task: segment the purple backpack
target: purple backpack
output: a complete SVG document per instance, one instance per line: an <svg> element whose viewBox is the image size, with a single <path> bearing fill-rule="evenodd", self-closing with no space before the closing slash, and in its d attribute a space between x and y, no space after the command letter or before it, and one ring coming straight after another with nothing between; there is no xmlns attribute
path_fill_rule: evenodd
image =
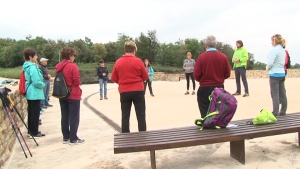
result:
<svg viewBox="0 0 300 169"><path fill-rule="evenodd" d="M195 122L196 125L200 126L200 131L204 128L218 128L216 129L224 128L226 127L233 117L237 108L237 101L235 97L222 88L215 88L211 95L209 97L210 101L210 105L207 114L204 118L198 119Z"/></svg>

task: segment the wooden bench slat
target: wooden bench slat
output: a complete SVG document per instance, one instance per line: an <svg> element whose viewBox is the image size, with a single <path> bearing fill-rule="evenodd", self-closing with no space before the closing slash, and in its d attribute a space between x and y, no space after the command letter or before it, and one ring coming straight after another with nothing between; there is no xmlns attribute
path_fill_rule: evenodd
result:
<svg viewBox="0 0 300 169"><path fill-rule="evenodd" d="M200 128L197 126L190 126L188 127L178 128L174 129L156 130L144 132L125 133L115 134L115 139L119 139L122 138L127 139L134 138L140 136L147 135L151 134L152 135L158 134L157 135L161 136L165 134L169 136L173 133L175 133L175 134L182 131L194 130L196 128ZM297 118L290 116L292 117L284 116L286 117L281 117L277 118L280 120L276 123L271 125L275 125L279 123L285 123L285 121L293 120L299 122L300 120L300 115L296 116L299 118L295 119ZM252 126L245 123L250 120L240 120L242 121L236 121L231 123L239 125L239 127L246 126ZM202 131L206 131L208 130L204 130ZM264 126L266 126L265 124Z"/></svg>
<svg viewBox="0 0 300 169"><path fill-rule="evenodd" d="M226 130L220 131L220 130L215 132L210 135L206 135L206 136L200 134L194 135L188 136L190 135L179 137L174 137L164 140L156 140L149 138L139 138L141 139L137 142L122 142L121 144L115 143L115 147L118 148L118 147L135 146L143 146L146 144L154 144L159 143L157 144L166 143L170 143L178 141L178 140L184 142L190 140L196 139L200 141L202 141L211 138L217 139L226 138L230 135L230 136L235 135L233 136L238 136L241 138L248 138L246 139L252 138L256 138L252 136L254 132L259 133L257 134L262 133L259 137L263 136L265 132L270 132L270 130L263 128L259 131L261 132L257 132L257 130L251 130L253 131L246 133L248 134L243 133L243 131L235 130ZM300 125L296 124L295 125L288 128L288 129L295 128L296 128ZM272 130L272 132L279 131L287 128L282 128L280 129ZM223 134L221 135L220 133L222 132Z"/></svg>
<svg viewBox="0 0 300 169"><path fill-rule="evenodd" d="M249 135L245 135L242 133L234 133L234 132L226 137L222 137L218 138L214 137L209 137L204 139L198 138L186 139L184 138L180 140L174 141L170 141L158 143L151 143L144 142L144 144L139 146L135 145L129 146L130 145L124 146L115 146L114 151L114 153L118 153L135 152L144 151L157 150L173 148L186 147L200 145L218 143L222 142L235 141L246 139L269 136L274 135L285 134L295 132L299 132L300 130L299 123L297 126L295 123L295 126L287 127L283 129L270 131L270 130L253 131L254 132L247 134Z"/></svg>
<svg viewBox="0 0 300 169"><path fill-rule="evenodd" d="M247 135L247 132L251 132L254 130L258 130L259 128L263 128L264 130L268 129L273 130L277 128L282 129L284 126L282 124L278 123L277 124L265 125L258 126L254 125L241 125L237 128L225 129L218 130L214 129L204 129L203 131L199 131L198 127L194 126L190 128L186 128L186 130L177 131L176 133L152 133L150 132L146 135L142 135L134 137L122 137L116 138L115 136L115 145L122 144L124 144L128 142L131 143L144 142L145 140L143 139L147 139L156 140L159 142L162 140L174 139L175 138L182 139L182 137L189 137L198 136L200 133L202 137L206 137L206 135L216 135L216 137L219 137L223 135L227 135L229 133L224 132L224 130L232 130L235 132L242 132ZM284 124L285 125L296 123L298 124L300 122L296 120L298 119L289 119L289 121L285 121ZM211 131L213 130L214 132Z"/></svg>

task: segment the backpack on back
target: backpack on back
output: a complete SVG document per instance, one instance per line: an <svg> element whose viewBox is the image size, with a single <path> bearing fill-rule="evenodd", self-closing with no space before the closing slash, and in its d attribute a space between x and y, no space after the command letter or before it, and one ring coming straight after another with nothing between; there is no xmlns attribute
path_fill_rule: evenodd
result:
<svg viewBox="0 0 300 169"><path fill-rule="evenodd" d="M286 66L287 69L291 68L291 62L289 53L286 51L286 56L287 54L288 60Z"/></svg>
<svg viewBox="0 0 300 169"><path fill-rule="evenodd" d="M52 96L60 99L67 98L68 98L71 92L71 88L68 87L65 80L64 76L62 72L62 70L58 72L57 73L54 80L53 85L53 89Z"/></svg>
<svg viewBox="0 0 300 169"><path fill-rule="evenodd" d="M209 97L210 101L210 105L206 116L203 118L195 120L195 124L199 126L201 131L204 128L216 128L214 129L226 128L226 127L233 117L236 111L237 107L237 101L235 97L231 94L222 88L215 88L211 95Z"/></svg>
<svg viewBox="0 0 300 169"><path fill-rule="evenodd" d="M19 87L19 91L21 95L26 95L26 82L25 73L23 70L20 75Z"/></svg>

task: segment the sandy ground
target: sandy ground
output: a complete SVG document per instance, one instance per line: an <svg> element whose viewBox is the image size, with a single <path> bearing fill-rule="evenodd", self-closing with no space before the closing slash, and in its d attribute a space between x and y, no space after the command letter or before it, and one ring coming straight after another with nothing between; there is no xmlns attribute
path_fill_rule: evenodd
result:
<svg viewBox="0 0 300 169"><path fill-rule="evenodd" d="M65 168L79 168L90 169L94 168L113 169L119 169L123 168L134 169L146 169L150 168L149 152L131 153L113 155L113 134L118 133L92 111L82 104L81 109L81 120L78 135L86 140L85 144L73 146L62 144L62 137L60 129L60 110L58 100L52 97L50 101L54 106L53 108L48 108L45 113L41 116L43 123L39 129L48 135L44 138L38 138L39 146L37 147L31 139L26 139L32 152L33 156L26 159L18 144L15 145L13 155L6 164L5 168L9 169L22 168L30 169ZM276 136L253 139L246 141L246 163L244 166L229 156L229 143L225 143L157 151L157 169L194 169L203 168L212 169L216 168L241 169L289 168L294 169L300 168L300 150L297 144L297 135L295 133ZM186 81L174 82L170 82L154 81L153 86L155 97L151 97L147 89L146 102L147 109L146 114L148 130L162 129L194 125L194 120L200 117L196 99L196 95L184 95L186 88ZM238 108L233 120L249 118L254 118L263 107L272 110L272 106L269 89L268 79L248 79L250 93L250 97L245 98L238 96ZM88 99L88 103L111 119L116 123L120 125L121 119L121 112L120 108L119 95L116 84L108 84L108 100L99 100L100 97L98 91L100 87L96 84L91 85L83 85L83 98L95 94ZM286 80L286 85L288 100L288 113L298 112L299 108L297 107L299 78L290 78ZM225 89L232 93L235 92L235 80L227 80L225 84ZM131 121L131 131L137 131L137 125L134 108L132 108ZM200 86L196 83L196 89Z"/></svg>

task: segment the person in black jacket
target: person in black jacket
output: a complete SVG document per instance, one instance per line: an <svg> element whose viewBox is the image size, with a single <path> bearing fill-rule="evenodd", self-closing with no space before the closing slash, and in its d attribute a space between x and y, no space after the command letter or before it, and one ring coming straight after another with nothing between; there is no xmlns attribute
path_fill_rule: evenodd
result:
<svg viewBox="0 0 300 169"><path fill-rule="evenodd" d="M100 92L100 100L102 100L103 98L103 86L104 88L104 99L107 99L108 99L107 94L107 89L108 75L109 73L107 67L105 67L104 62L105 61L101 59L99 62L99 66L97 70L97 74L99 78Z"/></svg>

